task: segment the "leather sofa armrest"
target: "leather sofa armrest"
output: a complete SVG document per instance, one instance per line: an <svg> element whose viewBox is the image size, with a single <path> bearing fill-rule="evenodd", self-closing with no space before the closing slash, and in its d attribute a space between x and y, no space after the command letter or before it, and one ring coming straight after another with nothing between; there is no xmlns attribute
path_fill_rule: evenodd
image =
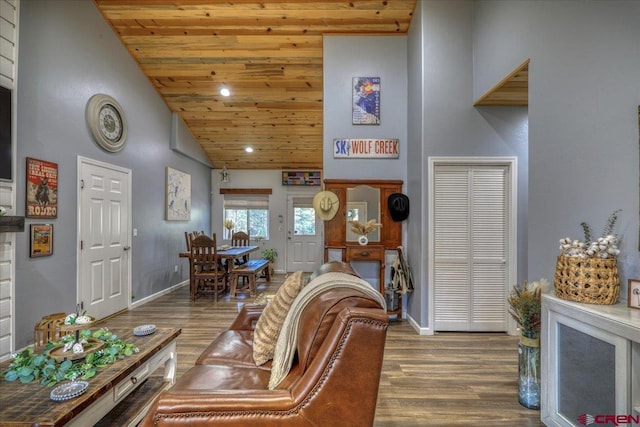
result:
<svg viewBox="0 0 640 427"><path fill-rule="evenodd" d="M235 330L254 330L256 322L262 313L266 305L252 304L245 304L234 321L228 329Z"/></svg>

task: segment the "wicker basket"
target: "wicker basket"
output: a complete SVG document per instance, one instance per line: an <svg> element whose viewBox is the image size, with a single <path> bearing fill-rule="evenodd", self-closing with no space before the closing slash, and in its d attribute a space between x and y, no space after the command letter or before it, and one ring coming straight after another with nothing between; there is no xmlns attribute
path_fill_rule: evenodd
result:
<svg viewBox="0 0 640 427"><path fill-rule="evenodd" d="M579 302L595 304L613 304L617 301L620 290L620 286L616 258L603 259L599 258L583 258L558 255L554 281L555 293L559 298Z"/></svg>

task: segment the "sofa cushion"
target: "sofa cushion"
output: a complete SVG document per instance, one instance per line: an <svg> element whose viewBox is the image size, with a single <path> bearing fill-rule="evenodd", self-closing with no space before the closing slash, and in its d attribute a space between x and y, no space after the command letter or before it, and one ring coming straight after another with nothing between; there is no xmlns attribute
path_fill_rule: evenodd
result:
<svg viewBox="0 0 640 427"><path fill-rule="evenodd" d="M273 358L274 350L282 325L292 303L304 285L303 275L303 271L298 271L287 277L272 300L268 303L257 322L253 339L253 358L256 366L262 365Z"/></svg>
<svg viewBox="0 0 640 427"><path fill-rule="evenodd" d="M177 379L175 385L171 388L171 392L179 394L182 390L191 392L200 390L204 391L239 390L266 390L269 381L270 373L264 369L260 369L255 366L251 367L228 366L218 365L195 365Z"/></svg>
<svg viewBox="0 0 640 427"><path fill-rule="evenodd" d="M196 361L196 365L216 365L245 366L256 367L253 357L253 330L227 330L220 334L202 353ZM271 363L266 363L258 368L270 370Z"/></svg>

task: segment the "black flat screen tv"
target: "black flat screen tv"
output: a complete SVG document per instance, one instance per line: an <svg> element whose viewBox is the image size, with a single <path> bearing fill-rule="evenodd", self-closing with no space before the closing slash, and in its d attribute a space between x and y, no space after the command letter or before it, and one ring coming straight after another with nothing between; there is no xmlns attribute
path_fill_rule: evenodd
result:
<svg viewBox="0 0 640 427"><path fill-rule="evenodd" d="M12 178L12 152L11 129L11 90L0 86L0 179L9 180Z"/></svg>

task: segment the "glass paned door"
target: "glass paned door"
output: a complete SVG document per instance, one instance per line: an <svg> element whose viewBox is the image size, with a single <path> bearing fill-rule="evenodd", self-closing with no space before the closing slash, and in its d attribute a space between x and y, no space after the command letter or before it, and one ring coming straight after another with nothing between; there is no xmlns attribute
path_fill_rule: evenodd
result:
<svg viewBox="0 0 640 427"><path fill-rule="evenodd" d="M300 271L314 271L320 264L322 260L322 241L321 226L312 206L312 198L305 196L289 196L288 197L288 216L289 220L287 226L287 272Z"/></svg>

